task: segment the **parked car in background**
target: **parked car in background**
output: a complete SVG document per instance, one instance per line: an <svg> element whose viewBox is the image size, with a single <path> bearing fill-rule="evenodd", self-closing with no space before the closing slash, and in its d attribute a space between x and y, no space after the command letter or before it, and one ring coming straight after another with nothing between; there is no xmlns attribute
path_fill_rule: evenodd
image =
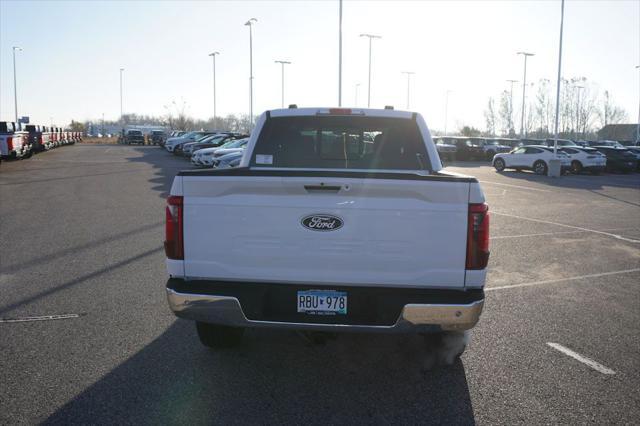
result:
<svg viewBox="0 0 640 426"><path fill-rule="evenodd" d="M31 146L29 143L29 137L28 132L16 130L15 122L0 122L0 157L7 159L26 158L30 157L32 155Z"/></svg>
<svg viewBox="0 0 640 426"><path fill-rule="evenodd" d="M546 146L546 140L542 139L522 138L519 141L519 146Z"/></svg>
<svg viewBox="0 0 640 426"><path fill-rule="evenodd" d="M236 167L240 164L245 150L242 150L237 152L232 152L222 156L214 160L213 165L214 168L223 169L227 168Z"/></svg>
<svg viewBox="0 0 640 426"><path fill-rule="evenodd" d="M624 148L624 146L618 142L617 141L607 140L604 140L600 141L588 141L588 145L592 147L605 147Z"/></svg>
<svg viewBox="0 0 640 426"><path fill-rule="evenodd" d="M578 146L575 142L567 139L558 139L557 144L558 147L566 147L564 146L574 147ZM550 147L554 147L556 141L552 138L548 138L547 140L546 138L546 145Z"/></svg>
<svg viewBox="0 0 640 426"><path fill-rule="evenodd" d="M229 153L242 151L250 139L246 138L245 139L235 140L230 141L219 147L215 148L209 148L200 150L195 154L200 154L200 164L204 166L213 166L213 162L218 158Z"/></svg>
<svg viewBox="0 0 640 426"><path fill-rule="evenodd" d="M571 173L578 174L583 171L587 171L593 174L597 174L606 170L606 156L594 148L577 146L566 146L558 149L568 155L569 155L571 163Z"/></svg>
<svg viewBox="0 0 640 426"><path fill-rule="evenodd" d="M483 151L484 156L487 160L491 161L495 155L495 154L508 152L512 150L510 145L502 145L498 139L493 139L489 138L482 140L478 141L478 144Z"/></svg>
<svg viewBox="0 0 640 426"><path fill-rule="evenodd" d="M635 155L637 163L637 170L640 170L640 146L626 146L626 149L634 155Z"/></svg>
<svg viewBox="0 0 640 426"><path fill-rule="evenodd" d="M456 160L485 160L485 154L483 148L479 145L478 138L474 138L453 136L445 136L440 138L446 143L454 145L456 148Z"/></svg>
<svg viewBox="0 0 640 426"><path fill-rule="evenodd" d="M170 138L165 142L165 149L169 152L174 152L175 148L180 145L186 143L195 141L207 135L213 134L216 132L204 131L193 131L184 134L180 137Z"/></svg>
<svg viewBox="0 0 640 426"><path fill-rule="evenodd" d="M226 132L207 136L195 142L187 143L182 146L184 156L190 157L196 150L213 147L218 147L228 142L248 137L248 135L230 132Z"/></svg>
<svg viewBox="0 0 640 426"><path fill-rule="evenodd" d="M151 144L156 145L160 145L160 146L164 145L164 142L166 138L166 133L162 130L152 130L149 135L149 139Z"/></svg>
<svg viewBox="0 0 640 426"><path fill-rule="evenodd" d="M594 148L606 156L606 170L610 172L618 172L629 173L637 168L637 160L635 155L627 149L623 147L607 146L595 146Z"/></svg>
<svg viewBox="0 0 640 426"><path fill-rule="evenodd" d="M499 173L507 169L523 170L525 169L530 170L539 175L546 175L548 170L550 160L554 158L553 150L545 146L540 145L536 146L523 146L515 149L508 153L504 153L496 154L493 159L493 166ZM563 172L569 170L571 166L570 157L565 153L558 151L558 157L561 162L561 168Z"/></svg>
<svg viewBox="0 0 640 426"><path fill-rule="evenodd" d="M444 138L440 137L433 138L436 148L441 160L451 161L455 161L456 157L457 149L456 145L447 142Z"/></svg>
<svg viewBox="0 0 640 426"><path fill-rule="evenodd" d="M125 143L130 145L133 144L137 144L144 145L145 139L143 134L141 130L135 129L128 129L125 133Z"/></svg>

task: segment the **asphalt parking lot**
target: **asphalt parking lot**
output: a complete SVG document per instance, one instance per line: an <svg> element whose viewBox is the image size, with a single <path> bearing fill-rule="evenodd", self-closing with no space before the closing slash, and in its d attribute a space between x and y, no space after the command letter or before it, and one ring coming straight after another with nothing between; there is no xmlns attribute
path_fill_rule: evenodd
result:
<svg viewBox="0 0 640 426"><path fill-rule="evenodd" d="M240 349L214 353L199 344L193 324L173 317L163 296L166 278L163 247L165 198L174 174L189 164L157 147L77 145L41 154L28 161L2 162L0 175L0 423L202 424L363 423L533 424L552 423L635 423L640 413L640 209L640 174L568 176L556 179L515 172L497 173L485 163L454 164L448 169L476 176L481 181L492 213L492 249L485 310L465 355L451 367L424 371L426 349L420 336L342 335L324 345L313 345L291 331L249 331Z"/></svg>

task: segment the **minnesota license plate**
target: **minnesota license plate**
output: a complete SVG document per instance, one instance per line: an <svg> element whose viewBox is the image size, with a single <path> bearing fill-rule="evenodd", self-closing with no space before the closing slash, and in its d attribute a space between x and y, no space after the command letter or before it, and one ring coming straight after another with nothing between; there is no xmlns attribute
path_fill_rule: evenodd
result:
<svg viewBox="0 0 640 426"><path fill-rule="evenodd" d="M347 314L347 293L338 291L328 290L307 290L307 291L297 291L297 312L315 315L326 315Z"/></svg>

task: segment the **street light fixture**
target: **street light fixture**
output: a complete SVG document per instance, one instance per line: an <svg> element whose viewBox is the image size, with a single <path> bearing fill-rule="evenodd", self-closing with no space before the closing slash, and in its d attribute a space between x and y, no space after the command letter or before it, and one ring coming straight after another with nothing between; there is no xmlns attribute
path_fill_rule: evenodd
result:
<svg viewBox="0 0 640 426"><path fill-rule="evenodd" d="M252 26L257 22L257 18L250 18L244 25L249 27L250 43L250 78L249 76L250 84L250 123L253 124L253 79L252 54Z"/></svg>
<svg viewBox="0 0 640 426"><path fill-rule="evenodd" d="M217 115L216 106L216 55L219 55L219 52L216 51L209 54L208 56L212 57L213 61L213 112L214 110L213 117L213 125L215 128L216 124L216 119Z"/></svg>
<svg viewBox="0 0 640 426"><path fill-rule="evenodd" d="M281 108L284 108L284 85L285 87L284 73L285 65L287 64L291 64L291 62L287 61L280 60L276 60L273 62L281 64Z"/></svg>
<svg viewBox="0 0 640 426"><path fill-rule="evenodd" d="M554 133L554 158L553 162L556 163L552 174L549 168L549 175L556 177L556 173L559 177L561 170L554 170L556 169L560 169L559 162L560 161L557 156L558 128L559 124L559 112L560 98L561 76L562 55L563 39L564 6L564 0L561 0L561 16L559 44L558 70L557 75L556 102L555 116Z"/></svg>
<svg viewBox="0 0 640 426"><path fill-rule="evenodd" d="M409 71L403 71L400 73L405 74L406 74L407 78L407 111L410 107L410 79L411 75L415 74L415 72Z"/></svg>
<svg viewBox="0 0 640 426"><path fill-rule="evenodd" d="M16 50L21 51L23 51L21 47L14 46L12 47L13 53L13 63L14 85L14 102L15 120L16 126L17 124L19 128L21 131L21 123L19 123L18 119L17 96L17 84L16 69L16 65L15 54Z"/></svg>
<svg viewBox="0 0 640 426"><path fill-rule="evenodd" d="M521 128L520 135L522 139L524 132L524 119L526 92L526 83L527 61L527 57L536 55L533 53L525 52L521 51L516 54L524 56L524 66L523 89L522 109L521 114Z"/></svg>
<svg viewBox="0 0 640 426"><path fill-rule="evenodd" d="M339 60L338 62L339 66L339 70L338 101L338 106L341 107L342 105L342 47L342 0L339 0Z"/></svg>
<svg viewBox="0 0 640 426"><path fill-rule="evenodd" d="M360 34L360 37L365 37L369 38L369 55L368 78L368 91L367 104L367 108L370 108L371 88L371 75L372 53L372 40L375 39L379 39L382 37L380 36L369 34Z"/></svg>

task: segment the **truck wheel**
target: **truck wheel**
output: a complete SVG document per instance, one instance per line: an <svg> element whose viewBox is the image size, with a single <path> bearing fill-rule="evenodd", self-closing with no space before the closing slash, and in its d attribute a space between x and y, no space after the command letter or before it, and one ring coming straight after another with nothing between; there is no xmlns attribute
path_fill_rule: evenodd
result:
<svg viewBox="0 0 640 426"><path fill-rule="evenodd" d="M547 166L545 162L540 160L534 163L533 168L535 174L540 175L546 175L547 173Z"/></svg>
<svg viewBox="0 0 640 426"><path fill-rule="evenodd" d="M200 322L196 322L196 328L200 340L203 345L212 348L229 348L240 345L244 332L244 328L231 327L227 326L216 325Z"/></svg>

